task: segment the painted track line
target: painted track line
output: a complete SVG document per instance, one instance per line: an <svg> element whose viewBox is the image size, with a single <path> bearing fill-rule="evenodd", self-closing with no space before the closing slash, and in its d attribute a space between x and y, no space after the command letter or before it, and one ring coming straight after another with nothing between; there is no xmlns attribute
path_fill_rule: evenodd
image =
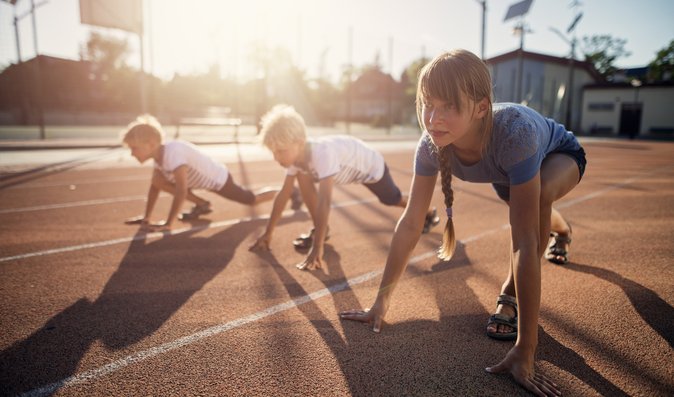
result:
<svg viewBox="0 0 674 397"><path fill-rule="evenodd" d="M143 234L134 236L83 244L46 250L27 253L5 257L0 257L0 262L6 262L34 257L82 250L86 249L97 248L136 241L165 236L166 235L176 235L190 231L198 231L215 228L230 226L239 223L252 221L269 219L269 215L262 216L239 218L211 223L206 226L189 227L171 230L171 232L156 232ZM333 205L332 208L346 207L370 202L377 201L376 197L371 199L345 201L338 204ZM292 215L296 212L292 210L283 211L283 217Z"/></svg>
<svg viewBox="0 0 674 397"><path fill-rule="evenodd" d="M383 273L383 268L350 279L346 281L285 302L223 324L217 325L187 336L141 351L98 368L93 369L32 390L20 395L28 397L48 396L62 388L92 381L133 364L228 331L260 320L273 315L292 309L304 304L338 292L373 279ZM645 175L627 179L622 182L588 194L579 198L564 203L563 207L568 207L587 200L592 199L642 179ZM508 229L510 225L506 223L482 233L457 241L464 245L481 239L485 237ZM430 251L410 258L409 265L437 255L436 251ZM239 220L223 221L222 223L235 223ZM161 233L152 233L156 235L161 235ZM352 203L359 203L357 200Z"/></svg>
<svg viewBox="0 0 674 397"><path fill-rule="evenodd" d="M75 207L96 205L116 203L141 200L145 200L147 196L145 195L139 195L135 196L131 196L107 199L88 200L55 204L42 205L29 207L24 207L4 209L0 210L0 214L13 213L58 209Z"/></svg>

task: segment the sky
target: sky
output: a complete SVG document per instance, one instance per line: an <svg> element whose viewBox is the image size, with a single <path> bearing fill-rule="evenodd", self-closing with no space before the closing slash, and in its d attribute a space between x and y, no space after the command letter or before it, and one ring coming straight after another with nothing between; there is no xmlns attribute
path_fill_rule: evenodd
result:
<svg viewBox="0 0 674 397"><path fill-rule="evenodd" d="M283 47L290 53L293 61L310 77L322 76L336 81L342 68L350 63L357 67L373 63L377 55L382 69L398 78L407 66L422 56L431 57L454 48L464 48L481 55L482 6L478 0L144 0L145 14L145 70L168 81L176 74L204 73L217 63L222 77L246 79L260 74L248 61L252 46ZM581 41L582 36L607 35L627 40L625 47L632 55L616 60L617 67L638 67L647 65L674 37L674 0L535 0L523 20L529 31L524 37L524 50L566 58L570 54L570 36L565 32L578 13L583 14L572 34ZM139 36L132 33L80 24L79 0L34 0L36 5L37 47L38 54L79 60L80 50L92 31L128 40L131 50L128 63L137 68L140 64ZM15 7L5 1L0 1L0 69L18 61L13 19L15 12L19 17L19 40L23 61L36 55L32 22L29 12L31 0L18 0ZM521 40L511 32L518 19L503 22L508 8L522 0L487 0L485 57L489 58L518 49ZM551 30L558 29L563 37Z"/></svg>

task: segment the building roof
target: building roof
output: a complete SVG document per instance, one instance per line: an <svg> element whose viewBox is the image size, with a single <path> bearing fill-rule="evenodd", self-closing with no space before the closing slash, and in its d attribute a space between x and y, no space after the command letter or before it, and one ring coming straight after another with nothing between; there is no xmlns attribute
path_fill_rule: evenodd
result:
<svg viewBox="0 0 674 397"><path fill-rule="evenodd" d="M569 58L564 58L543 54L525 51L522 51L524 58L531 60L545 63L549 63L567 66L569 65ZM517 60L521 50L517 49L516 50L496 56L484 61L489 65L492 65L512 60ZM587 71L596 81L603 81L603 78L590 62L578 60L574 60L574 67Z"/></svg>

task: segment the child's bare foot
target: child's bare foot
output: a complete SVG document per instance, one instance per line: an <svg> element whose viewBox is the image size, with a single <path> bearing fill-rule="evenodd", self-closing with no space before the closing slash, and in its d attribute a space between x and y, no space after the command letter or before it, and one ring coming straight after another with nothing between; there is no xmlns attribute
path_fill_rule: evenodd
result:
<svg viewBox="0 0 674 397"><path fill-rule="evenodd" d="M495 314L490 317L487 326L487 335L492 338L502 340L514 340L517 336L517 305L516 298L507 294L503 294L499 296Z"/></svg>

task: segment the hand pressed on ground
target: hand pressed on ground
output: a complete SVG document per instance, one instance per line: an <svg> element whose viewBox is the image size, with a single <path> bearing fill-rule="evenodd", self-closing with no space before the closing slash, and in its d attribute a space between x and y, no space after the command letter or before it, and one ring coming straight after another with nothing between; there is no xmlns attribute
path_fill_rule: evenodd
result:
<svg viewBox="0 0 674 397"><path fill-rule="evenodd" d="M495 374L508 373L513 377L516 382L526 389L538 396L544 397L551 396L561 396L561 392L556 384L544 375L536 372L534 366L534 359L533 352L529 353L516 345L511 349L503 360L498 364L494 366L486 368L487 372Z"/></svg>

